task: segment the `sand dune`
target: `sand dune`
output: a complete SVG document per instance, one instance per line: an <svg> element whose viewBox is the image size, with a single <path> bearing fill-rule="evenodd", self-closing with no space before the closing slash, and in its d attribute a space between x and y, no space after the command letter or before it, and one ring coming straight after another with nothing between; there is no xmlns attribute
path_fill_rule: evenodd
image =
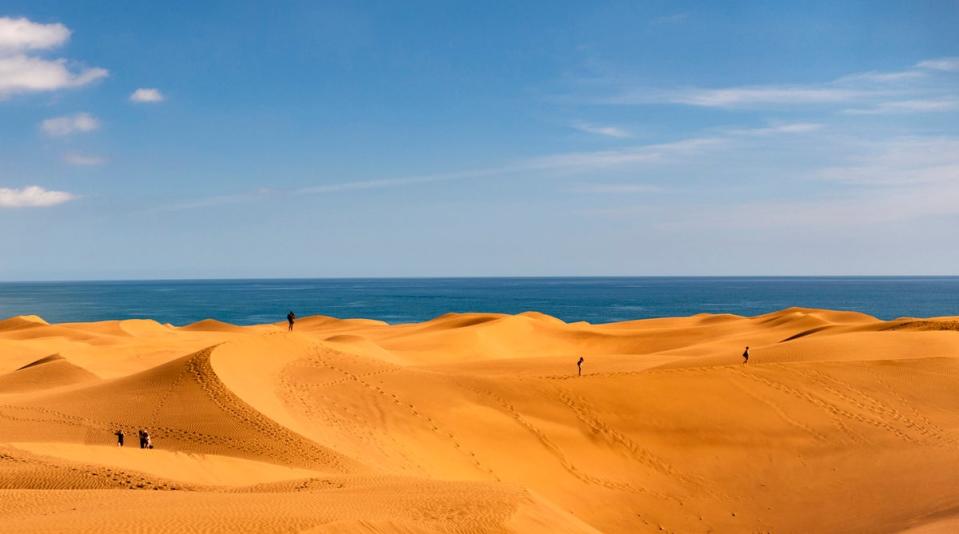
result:
<svg viewBox="0 0 959 534"><path fill-rule="evenodd" d="M318 317L301 318L291 334L283 323L245 327L209 320L178 328L146 320L56 324L29 315L0 321L0 513L4 532L114 531L502 532L949 532L959 523L959 324L957 317L884 321L854 312L793 308L755 317L709 314L598 325L567 323L542 314L448 314L423 323L391 326L378 321ZM143 451L135 444L137 428L148 428L157 448ZM117 449L113 431L125 429L128 447ZM750 364L741 365L743 346L751 346ZM576 376L575 360L584 355L583 377Z"/></svg>
<svg viewBox="0 0 959 534"><path fill-rule="evenodd" d="M0 375L0 394L50 389L65 386L89 383L99 380L97 376L82 368L71 363L57 353L34 361L23 366L11 373L4 375Z"/></svg>

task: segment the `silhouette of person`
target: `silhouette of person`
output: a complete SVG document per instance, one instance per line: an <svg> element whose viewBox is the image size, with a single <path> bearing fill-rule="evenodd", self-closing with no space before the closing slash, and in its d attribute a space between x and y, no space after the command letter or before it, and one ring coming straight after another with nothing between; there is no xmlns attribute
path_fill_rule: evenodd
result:
<svg viewBox="0 0 959 534"><path fill-rule="evenodd" d="M153 444L149 432L145 431L144 432L144 448L151 449L153 449Z"/></svg>
<svg viewBox="0 0 959 534"><path fill-rule="evenodd" d="M744 365L748 364L749 356L749 348L747 345L742 355L743 359L743 365Z"/></svg>
<svg viewBox="0 0 959 534"><path fill-rule="evenodd" d="M294 322L296 317L293 311L289 311L287 315L287 319L289 324L289 326L288 330L291 331L293 330Z"/></svg>
<svg viewBox="0 0 959 534"><path fill-rule="evenodd" d="M114 434L116 435L117 439L117 445L118 447L122 447L124 446L124 442L125 436L122 430L123 429L118 429Z"/></svg>
<svg viewBox="0 0 959 534"><path fill-rule="evenodd" d="M582 376L582 365L584 362L584 357L580 356L577 362L578 372L578 376Z"/></svg>
<svg viewBox="0 0 959 534"><path fill-rule="evenodd" d="M141 449L145 448L146 444L146 434L145 430L141 429L138 430L139 445Z"/></svg>

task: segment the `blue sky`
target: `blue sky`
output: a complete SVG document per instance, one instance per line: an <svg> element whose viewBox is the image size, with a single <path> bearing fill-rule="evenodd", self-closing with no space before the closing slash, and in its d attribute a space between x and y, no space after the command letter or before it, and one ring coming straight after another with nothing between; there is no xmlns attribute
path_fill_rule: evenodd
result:
<svg viewBox="0 0 959 534"><path fill-rule="evenodd" d="M959 2L502 2L57 2L4 0L0 10L0 280L330 276L959 274Z"/></svg>

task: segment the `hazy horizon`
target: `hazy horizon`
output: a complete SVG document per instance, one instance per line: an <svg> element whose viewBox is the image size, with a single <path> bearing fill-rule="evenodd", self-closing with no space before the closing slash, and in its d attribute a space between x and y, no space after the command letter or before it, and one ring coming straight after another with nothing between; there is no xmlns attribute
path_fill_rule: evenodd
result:
<svg viewBox="0 0 959 534"><path fill-rule="evenodd" d="M62 279L28 279L0 280L0 284L63 283L162 282L187 282L248 281L344 280L443 280L550 279L665 279L673 278L682 279L820 279L939 279L959 278L957 274L838 274L804 275L800 274L756 275L708 275L686 274L662 275L503 275L431 276L301 276L281 277L267 276L255 277L151 278L114 278Z"/></svg>

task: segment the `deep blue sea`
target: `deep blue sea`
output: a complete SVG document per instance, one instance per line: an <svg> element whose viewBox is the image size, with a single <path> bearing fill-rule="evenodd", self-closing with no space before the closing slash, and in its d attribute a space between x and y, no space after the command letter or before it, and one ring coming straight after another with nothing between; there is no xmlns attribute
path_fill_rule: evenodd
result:
<svg viewBox="0 0 959 534"><path fill-rule="evenodd" d="M959 277L607 277L599 278L508 278L203 280L87 282L28 282L0 283L0 317L35 313L54 323L134 318L148 318L180 325L211 317L238 325L282 321L289 309L301 316L324 314L342 318L359 317L378 319L393 323L423 321L448 312L493 312L516 313L529 310L540 311L568 321L582 320L598 323L655 317L690 315L703 312L755 315L795 306L861 311L885 319L907 316L922 317L959 314Z"/></svg>

